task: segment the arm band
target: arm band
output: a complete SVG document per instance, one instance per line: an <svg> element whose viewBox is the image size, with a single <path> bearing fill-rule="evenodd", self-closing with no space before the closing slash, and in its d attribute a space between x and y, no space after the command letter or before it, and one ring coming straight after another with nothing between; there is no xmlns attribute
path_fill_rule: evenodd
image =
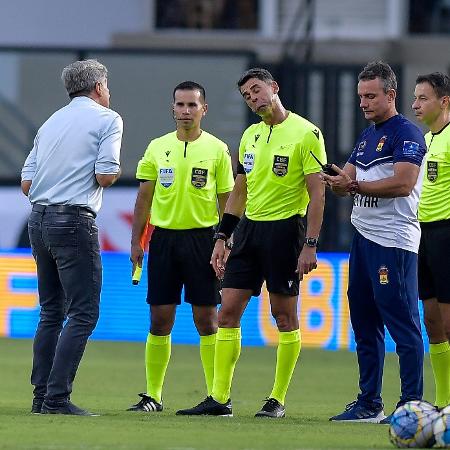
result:
<svg viewBox="0 0 450 450"><path fill-rule="evenodd" d="M237 164L237 174L241 174L245 175L246 173L243 165L238 161Z"/></svg>
<svg viewBox="0 0 450 450"><path fill-rule="evenodd" d="M238 224L240 220L240 217L238 217L232 214L228 213L224 213L222 217L222 219L218 228L217 233L219 233L223 234L228 238L231 236L234 230Z"/></svg>

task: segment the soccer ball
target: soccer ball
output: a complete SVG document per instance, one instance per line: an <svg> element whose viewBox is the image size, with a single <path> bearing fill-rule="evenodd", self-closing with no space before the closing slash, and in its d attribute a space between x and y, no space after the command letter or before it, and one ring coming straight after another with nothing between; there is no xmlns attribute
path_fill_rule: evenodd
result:
<svg viewBox="0 0 450 450"><path fill-rule="evenodd" d="M436 441L435 448L450 448L450 406L446 406L440 413L439 417L434 421L433 429L434 437Z"/></svg>
<svg viewBox="0 0 450 450"><path fill-rule="evenodd" d="M428 448L432 447L434 443L433 424L440 414L434 406L427 402L423 401L410 401L399 407L393 414L389 430L389 437L392 444L399 448Z"/></svg>

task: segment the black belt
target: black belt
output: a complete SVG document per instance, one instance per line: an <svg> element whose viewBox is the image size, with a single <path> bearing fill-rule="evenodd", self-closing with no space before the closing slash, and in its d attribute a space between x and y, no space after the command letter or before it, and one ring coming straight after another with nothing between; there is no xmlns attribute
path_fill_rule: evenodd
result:
<svg viewBox="0 0 450 450"><path fill-rule="evenodd" d="M88 208L82 206L68 205L49 205L33 204L32 211L42 213L52 213L69 214L89 217L94 219L96 218L96 214Z"/></svg>

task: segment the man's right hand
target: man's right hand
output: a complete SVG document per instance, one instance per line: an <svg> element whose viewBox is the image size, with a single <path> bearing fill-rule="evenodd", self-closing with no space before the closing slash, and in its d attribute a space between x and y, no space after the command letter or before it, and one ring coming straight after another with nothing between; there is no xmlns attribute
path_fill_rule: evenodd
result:
<svg viewBox="0 0 450 450"><path fill-rule="evenodd" d="M140 244L140 243L136 244L132 244L131 247L130 261L132 262L132 273L134 273L136 266L136 264L142 267L143 261L144 251Z"/></svg>
<svg viewBox="0 0 450 450"><path fill-rule="evenodd" d="M218 239L215 244L211 258L210 264L211 264L213 268L218 279L222 279L224 275L225 269L226 258L225 257L225 241L221 239Z"/></svg>
<svg viewBox="0 0 450 450"><path fill-rule="evenodd" d="M345 196L349 195L349 187L353 181L351 177L343 170L334 164L332 164L332 169L338 174L334 176L325 174L326 173L321 172L321 177L322 181L326 186L330 187L333 192L334 193L340 196Z"/></svg>

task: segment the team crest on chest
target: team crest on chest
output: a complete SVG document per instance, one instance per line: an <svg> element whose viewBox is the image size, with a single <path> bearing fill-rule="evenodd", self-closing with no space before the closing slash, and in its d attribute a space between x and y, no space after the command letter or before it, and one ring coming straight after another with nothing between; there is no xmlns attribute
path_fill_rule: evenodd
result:
<svg viewBox="0 0 450 450"><path fill-rule="evenodd" d="M435 182L438 177L438 162L434 161L427 161L427 179L431 182Z"/></svg>
<svg viewBox="0 0 450 450"><path fill-rule="evenodd" d="M195 168L192 168L191 183L194 187L199 189L205 187L207 180L208 169L198 168L193 167Z"/></svg>
<svg viewBox="0 0 450 450"><path fill-rule="evenodd" d="M170 187L174 182L175 173L174 172L174 168L160 168L159 171L159 181L162 186L166 188Z"/></svg>
<svg viewBox="0 0 450 450"><path fill-rule="evenodd" d="M273 165L272 170L274 174L280 177L284 176L288 173L288 169L289 157L287 156L274 155Z"/></svg>
<svg viewBox="0 0 450 450"><path fill-rule="evenodd" d="M388 269L385 265L381 265L378 271L379 276L379 280L380 284L385 285L389 283L388 274Z"/></svg>
<svg viewBox="0 0 450 450"><path fill-rule="evenodd" d="M250 173L254 166L255 156L255 154L253 153L245 153L244 155L243 162L243 166L246 173Z"/></svg>
<svg viewBox="0 0 450 450"><path fill-rule="evenodd" d="M382 136L377 145L376 150L377 152L381 152L384 145L386 141L387 137L385 134L384 136Z"/></svg>

